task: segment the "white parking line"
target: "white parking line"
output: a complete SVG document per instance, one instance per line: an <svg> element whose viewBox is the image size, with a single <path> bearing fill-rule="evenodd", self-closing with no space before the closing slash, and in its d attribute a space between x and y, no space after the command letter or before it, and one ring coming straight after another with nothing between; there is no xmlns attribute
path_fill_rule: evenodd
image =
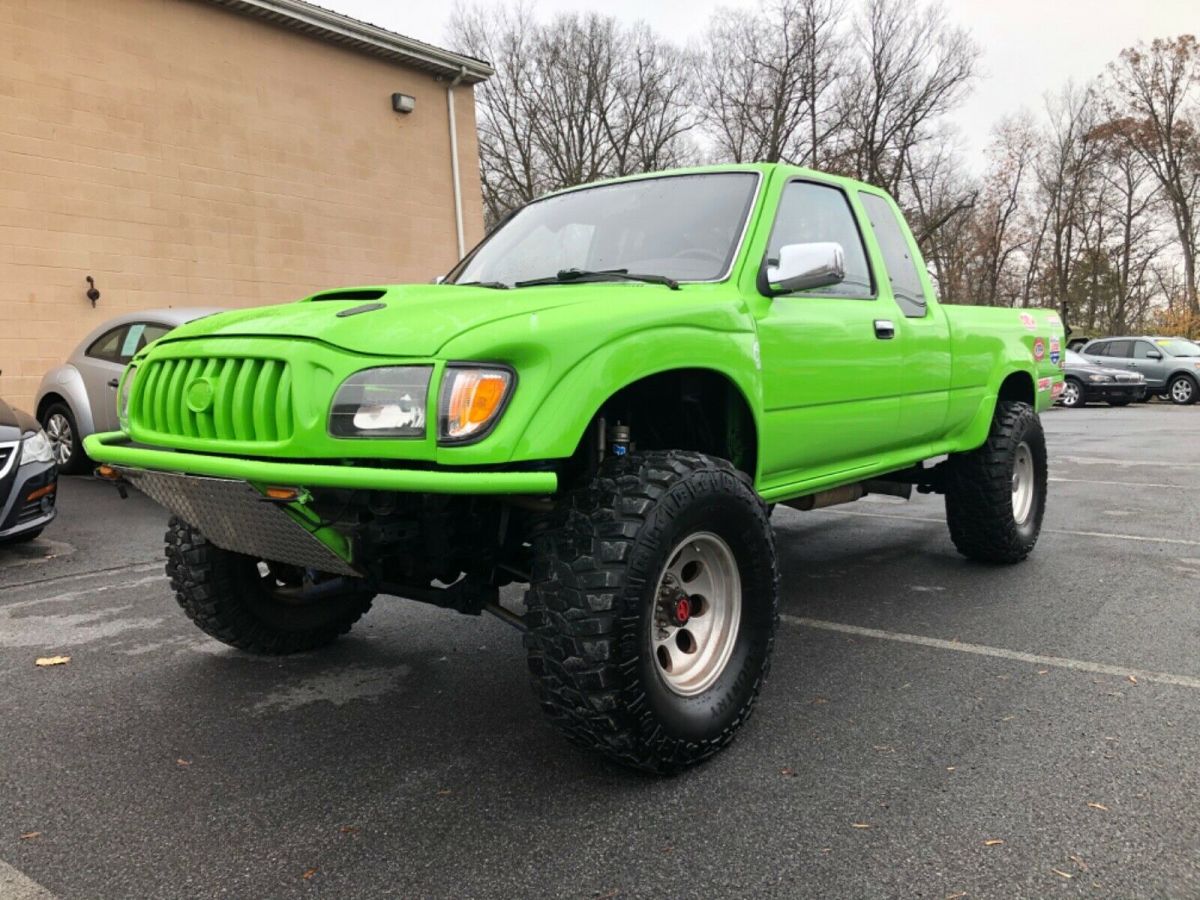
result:
<svg viewBox="0 0 1200 900"><path fill-rule="evenodd" d="M1053 461L1062 461L1079 465L1106 465L1124 468L1137 467L1195 468L1200 467L1200 462L1180 462L1136 460L1127 460L1112 458L1063 455L1053 455Z"/></svg>
<svg viewBox="0 0 1200 900"><path fill-rule="evenodd" d="M1133 677L1140 681L1200 689L1200 678L1065 658L1041 655L981 645L863 627L828 621L782 614L780 620L790 625L843 633L983 656L1123 678Z"/></svg>
<svg viewBox="0 0 1200 900"><path fill-rule="evenodd" d="M23 874L18 870L0 859L0 898L7 900L55 900L55 895Z"/></svg>
<svg viewBox="0 0 1200 900"><path fill-rule="evenodd" d="M7 590L14 590L20 588L34 586L43 586L100 577L118 572L131 574L163 570L164 566L162 561L94 569L89 572L67 574L41 579L32 579L27 581L8 584L0 584L0 588Z"/></svg>
<svg viewBox="0 0 1200 900"><path fill-rule="evenodd" d="M1182 490L1184 486L1164 483L1152 483L1083 479L1079 479L1055 477L1049 477L1048 481L1053 482L1087 484L1110 486L1123 486L1143 488L1160 488Z"/></svg>
<svg viewBox="0 0 1200 900"><path fill-rule="evenodd" d="M1190 546L1200 546L1200 540L1196 540L1089 531L1061 529L1043 528L1042 532L1062 535L1114 539L1152 543L1157 543ZM849 516L876 518L927 523L945 523L944 518L924 517L861 512L833 509L821 509L812 512Z"/></svg>

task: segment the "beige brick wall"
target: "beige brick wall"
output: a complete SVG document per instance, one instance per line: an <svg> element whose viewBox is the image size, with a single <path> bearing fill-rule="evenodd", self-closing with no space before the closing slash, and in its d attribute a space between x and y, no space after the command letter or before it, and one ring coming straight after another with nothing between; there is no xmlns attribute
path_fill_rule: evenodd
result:
<svg viewBox="0 0 1200 900"><path fill-rule="evenodd" d="M279 28L198 0L0 0L0 397L29 409L42 372L61 361L86 332L117 314L137 308L191 305L242 306L285 301L336 285L422 281L448 269L456 257L446 89L434 76ZM457 88L456 103L467 246L483 235L472 89ZM416 97L416 111L404 117L391 111L390 95L398 90ZM89 273L103 294L96 310L84 296Z"/></svg>

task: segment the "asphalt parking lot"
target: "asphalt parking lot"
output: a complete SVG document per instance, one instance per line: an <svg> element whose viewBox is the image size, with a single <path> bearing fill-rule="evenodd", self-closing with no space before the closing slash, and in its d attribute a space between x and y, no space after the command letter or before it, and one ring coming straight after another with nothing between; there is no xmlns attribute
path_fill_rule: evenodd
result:
<svg viewBox="0 0 1200 900"><path fill-rule="evenodd" d="M784 574L783 614L772 676L754 717L730 750L678 779L655 780L625 772L571 747L544 725L528 688L519 636L509 626L384 598L350 636L324 652L280 660L248 657L208 639L188 623L170 597L159 559L165 514L140 495L123 502L106 485L65 478L58 522L34 545L0 551L0 898L254 897L896 897L1200 897L1200 769L1195 762L1200 720L1200 455L1200 410L1156 404L1050 412L1051 490L1044 532L1034 556L1018 567L992 568L965 562L949 543L940 498L920 497L908 504L869 501L810 514L779 509L775 518ZM38 669L35 657L70 655L66 665Z"/></svg>

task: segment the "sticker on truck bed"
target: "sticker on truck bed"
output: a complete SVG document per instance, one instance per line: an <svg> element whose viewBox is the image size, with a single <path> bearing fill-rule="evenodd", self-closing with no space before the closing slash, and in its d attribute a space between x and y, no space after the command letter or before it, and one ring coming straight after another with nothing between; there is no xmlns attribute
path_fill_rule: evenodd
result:
<svg viewBox="0 0 1200 900"><path fill-rule="evenodd" d="M1040 337L1035 339L1033 346L1033 357L1036 362L1040 362L1045 358L1046 350L1046 345L1044 340Z"/></svg>
<svg viewBox="0 0 1200 900"><path fill-rule="evenodd" d="M1057 399L1061 394L1065 386L1065 382L1061 381L1054 384L1052 388L1052 399Z"/></svg>
<svg viewBox="0 0 1200 900"><path fill-rule="evenodd" d="M1051 389L1052 385L1052 379L1047 377L1039 379L1038 384L1038 389L1040 393Z"/></svg>
<svg viewBox="0 0 1200 900"><path fill-rule="evenodd" d="M1036 321L1032 315L1028 313L1022 312L1020 315L1020 320L1025 327L1031 330L1036 329Z"/></svg>
<svg viewBox="0 0 1200 900"><path fill-rule="evenodd" d="M1051 362L1057 365L1059 364L1062 358L1060 342L1057 337L1050 337L1049 352Z"/></svg>
<svg viewBox="0 0 1200 900"><path fill-rule="evenodd" d="M1060 326L1062 322L1060 318L1057 314L1051 314L1047 315L1046 320L1048 324L1056 326Z"/></svg>

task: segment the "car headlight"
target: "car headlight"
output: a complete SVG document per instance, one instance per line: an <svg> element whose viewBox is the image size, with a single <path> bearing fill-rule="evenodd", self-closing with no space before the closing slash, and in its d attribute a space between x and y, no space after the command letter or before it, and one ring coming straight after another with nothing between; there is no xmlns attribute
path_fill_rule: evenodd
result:
<svg viewBox="0 0 1200 900"><path fill-rule="evenodd" d="M129 403L137 367L131 365L126 370L120 384L117 401L117 412L119 426L123 432L129 433Z"/></svg>
<svg viewBox="0 0 1200 900"><path fill-rule="evenodd" d="M439 440L445 443L465 442L480 439L485 436L495 424L509 399L514 381L514 373L508 369L496 367L448 366L443 377L439 399Z"/></svg>
<svg viewBox="0 0 1200 900"><path fill-rule="evenodd" d="M331 436L342 437L423 438L426 433L426 407L432 366L395 366L363 370L347 378L338 389L331 409L328 428Z"/></svg>
<svg viewBox="0 0 1200 900"><path fill-rule="evenodd" d="M1089 381L1097 383L1106 383L1113 382L1114 378L1112 376L1100 374L1093 374L1088 376Z"/></svg>
<svg viewBox="0 0 1200 900"><path fill-rule="evenodd" d="M48 463L54 460L52 444L44 431L40 430L31 434L24 439L21 446L20 466L29 463Z"/></svg>

